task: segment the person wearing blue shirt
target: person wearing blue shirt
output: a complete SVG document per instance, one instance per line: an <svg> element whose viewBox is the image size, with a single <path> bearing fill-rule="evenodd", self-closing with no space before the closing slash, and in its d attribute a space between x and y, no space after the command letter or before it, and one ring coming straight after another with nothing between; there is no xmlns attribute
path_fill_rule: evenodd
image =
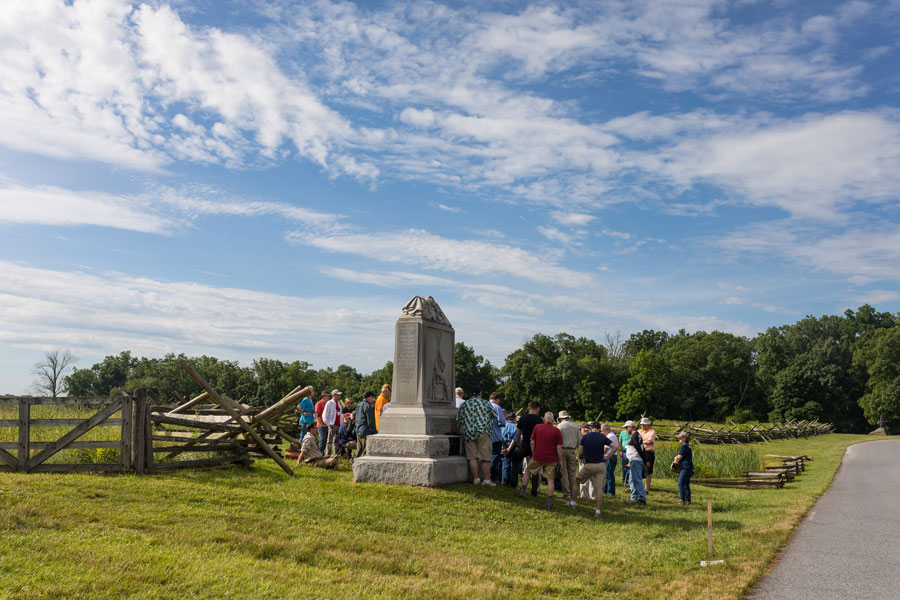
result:
<svg viewBox="0 0 900 600"><path fill-rule="evenodd" d="M576 477L576 481L580 485L591 479L596 493L596 502L595 517L601 517L602 491L606 478L606 462L611 454L615 453L615 448L609 438L600 432L600 425L596 423L589 423L590 432L581 437L579 449L579 453L584 462Z"/></svg>
<svg viewBox="0 0 900 600"><path fill-rule="evenodd" d="M296 410L300 413L299 421L300 429L300 435L299 440L302 444L303 437L307 434L306 427L307 424L315 422L314 411L314 407L313 403L309 397L304 397L301 401Z"/></svg>
<svg viewBox="0 0 900 600"><path fill-rule="evenodd" d="M681 443L678 453L674 458L673 465L680 465L680 470L678 480L678 486L680 497L679 505L689 505L691 501L690 479L694 471L693 453L689 443L690 435L686 432L680 432L676 437Z"/></svg>
<svg viewBox="0 0 900 600"><path fill-rule="evenodd" d="M495 392L490 395L490 404L495 413L495 417L492 421L492 430L491 434L492 450L492 454L490 466L491 479L495 481L500 481L502 474L502 458L501 451L503 447L502 429L506 423L505 412L499 405L500 393Z"/></svg>
<svg viewBox="0 0 900 600"><path fill-rule="evenodd" d="M516 415L511 412L508 415L506 424L501 428L502 445L503 449L501 450L503 471L502 474L502 483L511 487L517 487L518 473L513 473L514 460L509 455L508 449L515 439L517 430L516 419Z"/></svg>

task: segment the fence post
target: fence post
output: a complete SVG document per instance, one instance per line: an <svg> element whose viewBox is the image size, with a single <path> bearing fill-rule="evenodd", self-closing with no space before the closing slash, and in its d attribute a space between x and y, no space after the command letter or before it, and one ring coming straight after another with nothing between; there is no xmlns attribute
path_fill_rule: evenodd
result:
<svg viewBox="0 0 900 600"><path fill-rule="evenodd" d="M122 467L124 471L128 472L133 470L132 450L133 434L133 404L132 395L127 395L122 398L121 418L122 416L121 441L120 450Z"/></svg>
<svg viewBox="0 0 900 600"><path fill-rule="evenodd" d="M18 470L23 471L27 471L30 457L30 418L31 398L23 398L19 400L18 423L18 447L17 452L18 466Z"/></svg>
<svg viewBox="0 0 900 600"><path fill-rule="evenodd" d="M144 439L146 430L143 423L146 418L146 404L142 389L138 389L134 391L132 402L132 423L131 432L132 436L131 443L131 460L134 471L138 474L144 474L146 465L145 456L146 445Z"/></svg>

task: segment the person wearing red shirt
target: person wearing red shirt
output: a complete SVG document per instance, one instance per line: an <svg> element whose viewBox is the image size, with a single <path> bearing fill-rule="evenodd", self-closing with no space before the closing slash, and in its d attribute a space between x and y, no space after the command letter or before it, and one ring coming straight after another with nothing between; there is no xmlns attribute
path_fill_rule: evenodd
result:
<svg viewBox="0 0 900 600"><path fill-rule="evenodd" d="M326 404L331 399L331 395L328 391L323 391L318 402L314 405L314 414L316 419L317 429L321 432L328 432L327 425L323 419ZM324 453L327 440L327 435L319 434L319 445L320 451Z"/></svg>
<svg viewBox="0 0 900 600"><path fill-rule="evenodd" d="M560 431L553 426L554 416L552 412L545 412L543 423L534 427L531 436L532 457L527 466L527 470L531 476L536 476L542 471L548 482L548 496L547 505L548 509L552 509L555 477L557 465L561 462L563 440ZM523 485L519 492L519 497L524 497L527 486L527 478L523 477Z"/></svg>

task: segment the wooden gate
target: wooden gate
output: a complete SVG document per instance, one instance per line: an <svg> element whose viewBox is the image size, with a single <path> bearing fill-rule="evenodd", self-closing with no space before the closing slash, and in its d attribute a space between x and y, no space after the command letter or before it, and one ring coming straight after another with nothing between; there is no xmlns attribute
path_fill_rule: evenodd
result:
<svg viewBox="0 0 900 600"><path fill-rule="evenodd" d="M17 419L0 419L0 428L17 428L17 441L0 441L0 471L41 472L103 471L109 472L135 471L135 450L139 450L139 458L143 458L141 450L133 448L135 437L140 440L144 439L142 427L133 428L135 411L144 415L145 398L136 396L43 398L33 397L0 398L0 408L18 407ZM101 449L105 448L119 449L119 458L118 462L48 463L48 459L66 449ZM93 415L82 419L60 418L32 418L32 409L36 406L51 406L90 407L97 410ZM98 426L118 428L117 439L101 441L78 441L88 432ZM40 441L33 439L34 429L48 427L72 427L57 439Z"/></svg>

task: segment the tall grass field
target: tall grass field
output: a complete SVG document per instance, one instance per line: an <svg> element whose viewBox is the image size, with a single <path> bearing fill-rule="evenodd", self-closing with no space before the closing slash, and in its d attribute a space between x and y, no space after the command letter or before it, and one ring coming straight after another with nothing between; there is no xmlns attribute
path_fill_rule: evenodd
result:
<svg viewBox="0 0 900 600"><path fill-rule="evenodd" d="M290 478L270 461L259 461L249 470L184 471L148 476L125 475L0 473L0 597L4 599L129 599L458 598L740 599L752 588L805 512L827 488L848 445L866 440L865 436L831 434L807 440L786 440L751 446L695 447L698 474L729 475L765 454L808 454L814 458L803 475L781 489L745 490L694 486L694 505L679 507L675 482L666 476L655 478L647 506L632 505L620 485L616 498L605 499L602 519L594 519L592 502L581 500L576 511L561 505L548 512L543 497L518 499L512 490L459 484L437 489L353 483L349 464L330 472L301 465ZM706 559L706 498L713 499L714 556L725 564L701 569L700 560ZM658 465L667 466L675 445L666 443L658 449Z"/></svg>

